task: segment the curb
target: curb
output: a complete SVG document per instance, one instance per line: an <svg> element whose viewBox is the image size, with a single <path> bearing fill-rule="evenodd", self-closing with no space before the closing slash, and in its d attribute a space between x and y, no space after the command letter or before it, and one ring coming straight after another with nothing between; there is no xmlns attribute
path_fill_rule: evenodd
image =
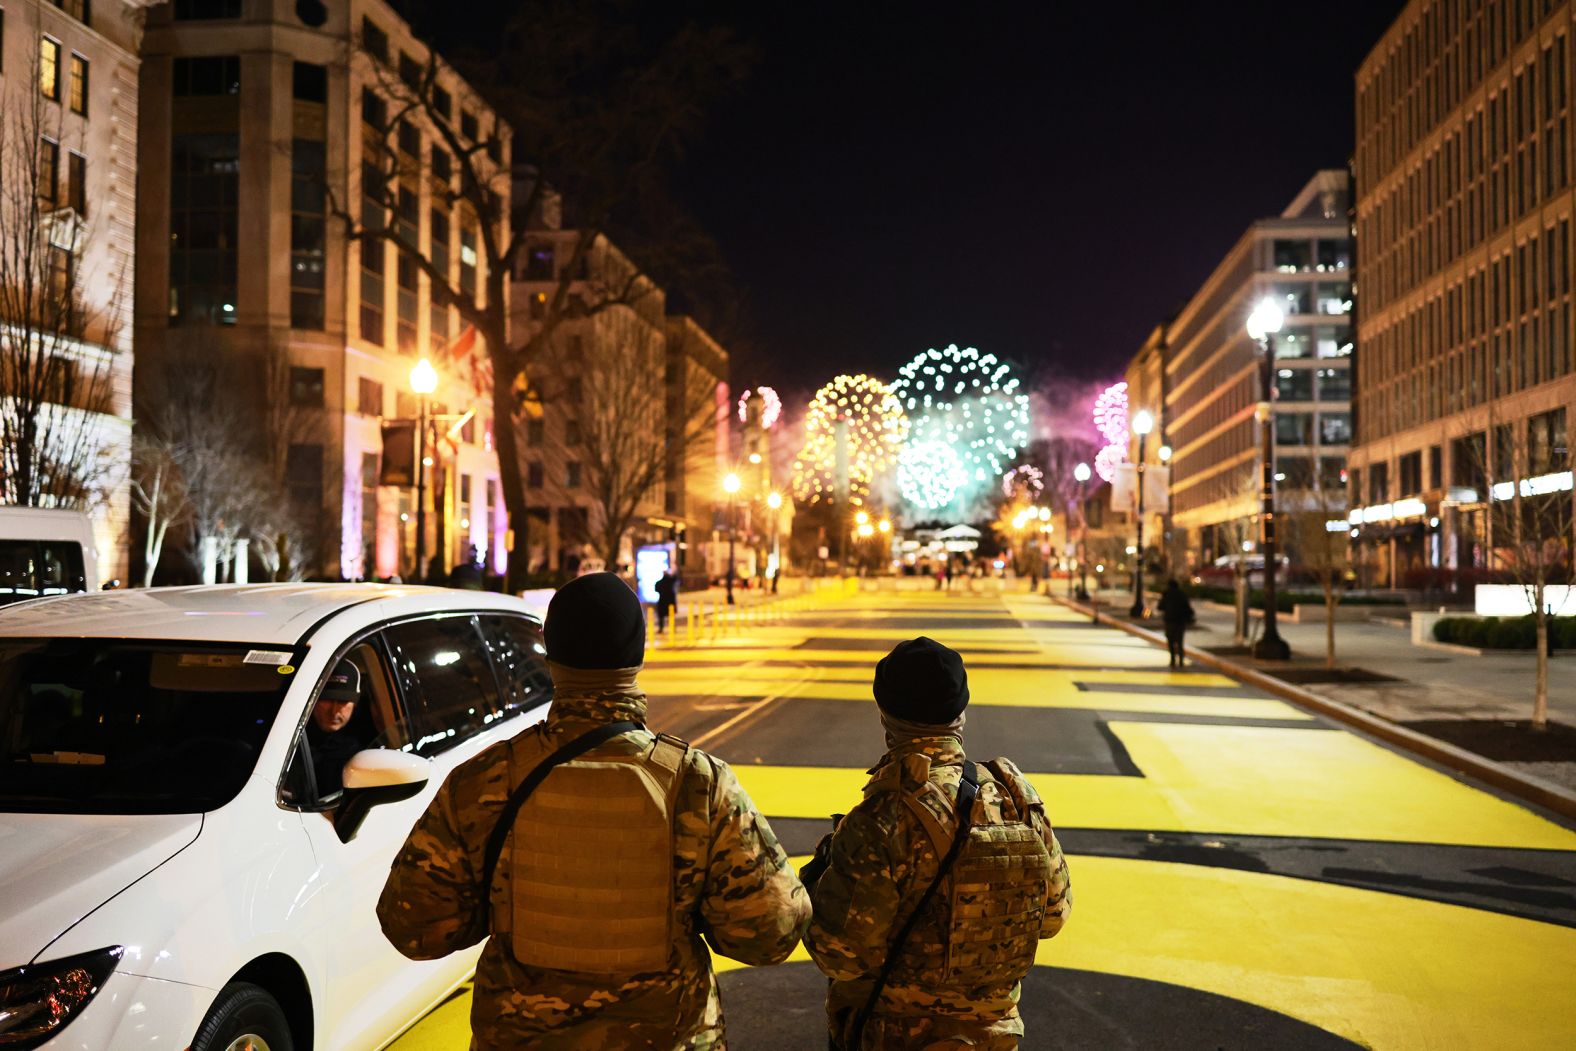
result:
<svg viewBox="0 0 1576 1051"><path fill-rule="evenodd" d="M1522 773L1474 753L1407 728L1338 701L1327 698L1269 675L1188 645L1184 650L1191 660L1302 707L1351 726L1388 743L1463 774L1469 775L1509 794L1569 818L1576 819L1576 794L1542 779ZM1052 600L1088 617L1092 612L1099 622L1120 629L1160 647L1166 644L1162 635L1079 603L1053 595Z"/></svg>

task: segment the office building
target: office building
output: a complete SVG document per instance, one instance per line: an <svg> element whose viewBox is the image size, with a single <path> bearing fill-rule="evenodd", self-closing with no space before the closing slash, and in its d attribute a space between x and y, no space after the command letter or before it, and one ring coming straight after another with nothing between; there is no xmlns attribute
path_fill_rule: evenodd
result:
<svg viewBox="0 0 1576 1051"><path fill-rule="evenodd" d="M484 345L419 264L427 260L463 295L483 295L486 263L478 249L478 220L461 198L456 139L487 173L505 170L509 133L481 98L381 0L334 4L272 0L177 0L150 10L143 46L137 296L138 417L155 421L192 370L216 369L245 392L234 415L264 466L268 490L286 493L300 545L296 572L356 578L418 575L417 546L438 572L474 554L502 572L506 529L494 452ZM430 507L418 515L408 425L421 415L432 424L423 479ZM411 387L412 366L429 357L438 372L438 387L423 403ZM347 237L346 215L364 229L393 228L400 242ZM431 106L406 107L419 89ZM427 535L417 544L417 519L425 519ZM402 447L383 448L385 432Z"/></svg>
<svg viewBox="0 0 1576 1051"><path fill-rule="evenodd" d="M1351 455L1353 521L1363 577L1377 585L1418 586L1441 574L1467 576L1496 565L1489 504L1516 491L1551 499L1571 499L1570 444L1576 397L1571 308L1573 157L1571 94L1575 5L1544 0L1413 0L1357 71L1356 217L1359 297L1356 443Z"/></svg>

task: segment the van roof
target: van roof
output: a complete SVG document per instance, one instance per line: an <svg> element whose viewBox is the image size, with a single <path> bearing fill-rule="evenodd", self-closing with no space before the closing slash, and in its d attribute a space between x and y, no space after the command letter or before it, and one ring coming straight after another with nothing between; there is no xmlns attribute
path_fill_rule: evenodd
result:
<svg viewBox="0 0 1576 1051"><path fill-rule="evenodd" d="M194 586L120 590L30 600L0 609L0 637L97 637L267 643L295 646L314 625L354 607L376 604L378 614L393 616L450 610L489 610L529 613L529 609L516 598L492 593L441 588L363 583L272 583L264 584Z"/></svg>

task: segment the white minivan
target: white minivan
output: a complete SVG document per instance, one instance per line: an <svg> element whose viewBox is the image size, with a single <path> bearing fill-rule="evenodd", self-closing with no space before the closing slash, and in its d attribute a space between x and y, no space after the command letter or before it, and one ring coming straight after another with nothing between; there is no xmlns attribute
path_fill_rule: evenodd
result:
<svg viewBox="0 0 1576 1051"><path fill-rule="evenodd" d="M383 938L374 909L396 852L448 771L543 717L552 694L539 624L515 598L471 591L358 584L268 584L134 590L33 600L0 610L0 1047L85 1051L292 1051L382 1048L460 985L473 969L480 947L437 961L407 961ZM356 733L340 793L318 789L307 724L326 679L344 660L356 665L360 691L343 731Z"/></svg>
<svg viewBox="0 0 1576 1051"><path fill-rule="evenodd" d="M98 590L98 576L96 551L91 521L87 514L79 511L22 507L0 507L0 605L38 597Z"/></svg>

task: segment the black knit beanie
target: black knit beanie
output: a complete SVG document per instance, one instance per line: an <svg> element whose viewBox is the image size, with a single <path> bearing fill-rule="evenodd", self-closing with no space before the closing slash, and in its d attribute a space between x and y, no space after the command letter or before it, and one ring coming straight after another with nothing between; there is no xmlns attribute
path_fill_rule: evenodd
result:
<svg viewBox="0 0 1576 1051"><path fill-rule="evenodd" d="M960 654L926 636L900 643L877 664L873 687L876 702L882 710L910 722L935 725L950 724L965 708L969 699L966 671Z"/></svg>
<svg viewBox="0 0 1576 1051"><path fill-rule="evenodd" d="M597 572L576 578L558 590L549 602L544 629L548 660L565 666L580 669L613 669L634 667L643 664L645 637L645 620L639 600L629 586L619 577L609 572Z"/></svg>

